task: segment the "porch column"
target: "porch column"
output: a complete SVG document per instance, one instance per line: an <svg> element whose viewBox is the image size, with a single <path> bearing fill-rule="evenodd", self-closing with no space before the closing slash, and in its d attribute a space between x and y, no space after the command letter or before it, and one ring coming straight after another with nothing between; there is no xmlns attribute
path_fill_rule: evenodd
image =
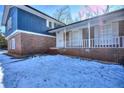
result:
<svg viewBox="0 0 124 93"><path fill-rule="evenodd" d="M64 46L66 49L66 27L64 30L64 38L65 36L64 41Z"/></svg>
<svg viewBox="0 0 124 93"><path fill-rule="evenodd" d="M56 31L56 48L58 48L58 44L57 46L58 42L57 33Z"/></svg>
<svg viewBox="0 0 124 93"><path fill-rule="evenodd" d="M90 47L90 23L88 21L88 31L89 43L89 49Z"/></svg>
<svg viewBox="0 0 124 93"><path fill-rule="evenodd" d="M70 31L70 39L69 43L70 41L70 46L68 47L72 47L72 31Z"/></svg>

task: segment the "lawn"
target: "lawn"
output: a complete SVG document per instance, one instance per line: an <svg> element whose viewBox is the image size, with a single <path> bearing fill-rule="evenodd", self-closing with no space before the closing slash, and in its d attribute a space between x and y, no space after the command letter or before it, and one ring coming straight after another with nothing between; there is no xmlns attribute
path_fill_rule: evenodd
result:
<svg viewBox="0 0 124 93"><path fill-rule="evenodd" d="M61 88L77 88L102 87L124 87L124 67L120 66L121 65L104 64L97 62L99 61L93 60L86 60L74 57L70 57L61 55L39 55L25 59L16 59L8 56L1 53L0 56L0 61L1 65L0 68L2 69L1 72L3 75L0 75L2 79L1 84L3 84L4 87L11 88L15 87L14 88L18 87L21 88L21 87L26 88L28 87L33 88L56 88L60 87Z"/></svg>

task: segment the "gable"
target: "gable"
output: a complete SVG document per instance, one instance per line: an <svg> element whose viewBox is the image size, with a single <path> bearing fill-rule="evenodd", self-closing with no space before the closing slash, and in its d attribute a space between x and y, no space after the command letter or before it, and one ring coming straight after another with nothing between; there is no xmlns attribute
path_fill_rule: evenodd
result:
<svg viewBox="0 0 124 93"><path fill-rule="evenodd" d="M2 21L2 25L6 25L5 24L7 20L7 17L9 13L10 8L15 7L19 8L26 11L31 13L40 17L48 20L56 23L60 25L65 25L65 24L47 15L31 7L24 5L13 5L15 6L9 5L5 5L4 7L4 11Z"/></svg>

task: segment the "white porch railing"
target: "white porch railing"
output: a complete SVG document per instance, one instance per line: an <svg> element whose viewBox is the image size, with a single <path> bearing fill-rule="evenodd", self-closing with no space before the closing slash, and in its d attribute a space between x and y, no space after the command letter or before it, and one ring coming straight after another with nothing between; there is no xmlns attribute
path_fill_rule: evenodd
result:
<svg viewBox="0 0 124 93"><path fill-rule="evenodd" d="M88 40L90 39L76 40L66 41L66 46L64 47L69 48L124 48L124 36L120 36L118 37L104 38L96 38L92 39Z"/></svg>

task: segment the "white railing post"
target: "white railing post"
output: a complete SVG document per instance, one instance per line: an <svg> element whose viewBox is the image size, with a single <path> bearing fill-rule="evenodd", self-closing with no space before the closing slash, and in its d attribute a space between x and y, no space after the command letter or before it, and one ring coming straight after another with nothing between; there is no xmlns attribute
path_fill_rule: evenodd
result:
<svg viewBox="0 0 124 93"><path fill-rule="evenodd" d="M114 46L116 49L116 37L114 37Z"/></svg>
<svg viewBox="0 0 124 93"><path fill-rule="evenodd" d="M88 21L88 31L89 43L88 42L89 45L89 49L90 47L90 23Z"/></svg>
<svg viewBox="0 0 124 93"><path fill-rule="evenodd" d="M71 48L72 47L81 48L124 48L124 36L109 37L107 38L101 38L87 39L79 39L81 40L77 39L77 40L66 41L66 31L64 32L65 36L65 40L64 38L65 41L62 42L65 43L65 48L70 47ZM89 41L90 43L90 47L89 46ZM74 44L71 44L72 43Z"/></svg>
<svg viewBox="0 0 124 93"><path fill-rule="evenodd" d="M70 30L70 47L72 47L72 32Z"/></svg>
<svg viewBox="0 0 124 93"><path fill-rule="evenodd" d="M118 37L118 46L120 49L120 37Z"/></svg>
<svg viewBox="0 0 124 93"><path fill-rule="evenodd" d="M114 37L112 37L112 49L114 46Z"/></svg>
<svg viewBox="0 0 124 93"><path fill-rule="evenodd" d="M66 27L64 30L64 34L65 38L64 41L65 45L64 43L66 49Z"/></svg>
<svg viewBox="0 0 124 93"><path fill-rule="evenodd" d="M84 44L83 42L83 38L82 40L82 49Z"/></svg>
<svg viewBox="0 0 124 93"><path fill-rule="evenodd" d="M122 36L122 48L124 48L124 36Z"/></svg>

